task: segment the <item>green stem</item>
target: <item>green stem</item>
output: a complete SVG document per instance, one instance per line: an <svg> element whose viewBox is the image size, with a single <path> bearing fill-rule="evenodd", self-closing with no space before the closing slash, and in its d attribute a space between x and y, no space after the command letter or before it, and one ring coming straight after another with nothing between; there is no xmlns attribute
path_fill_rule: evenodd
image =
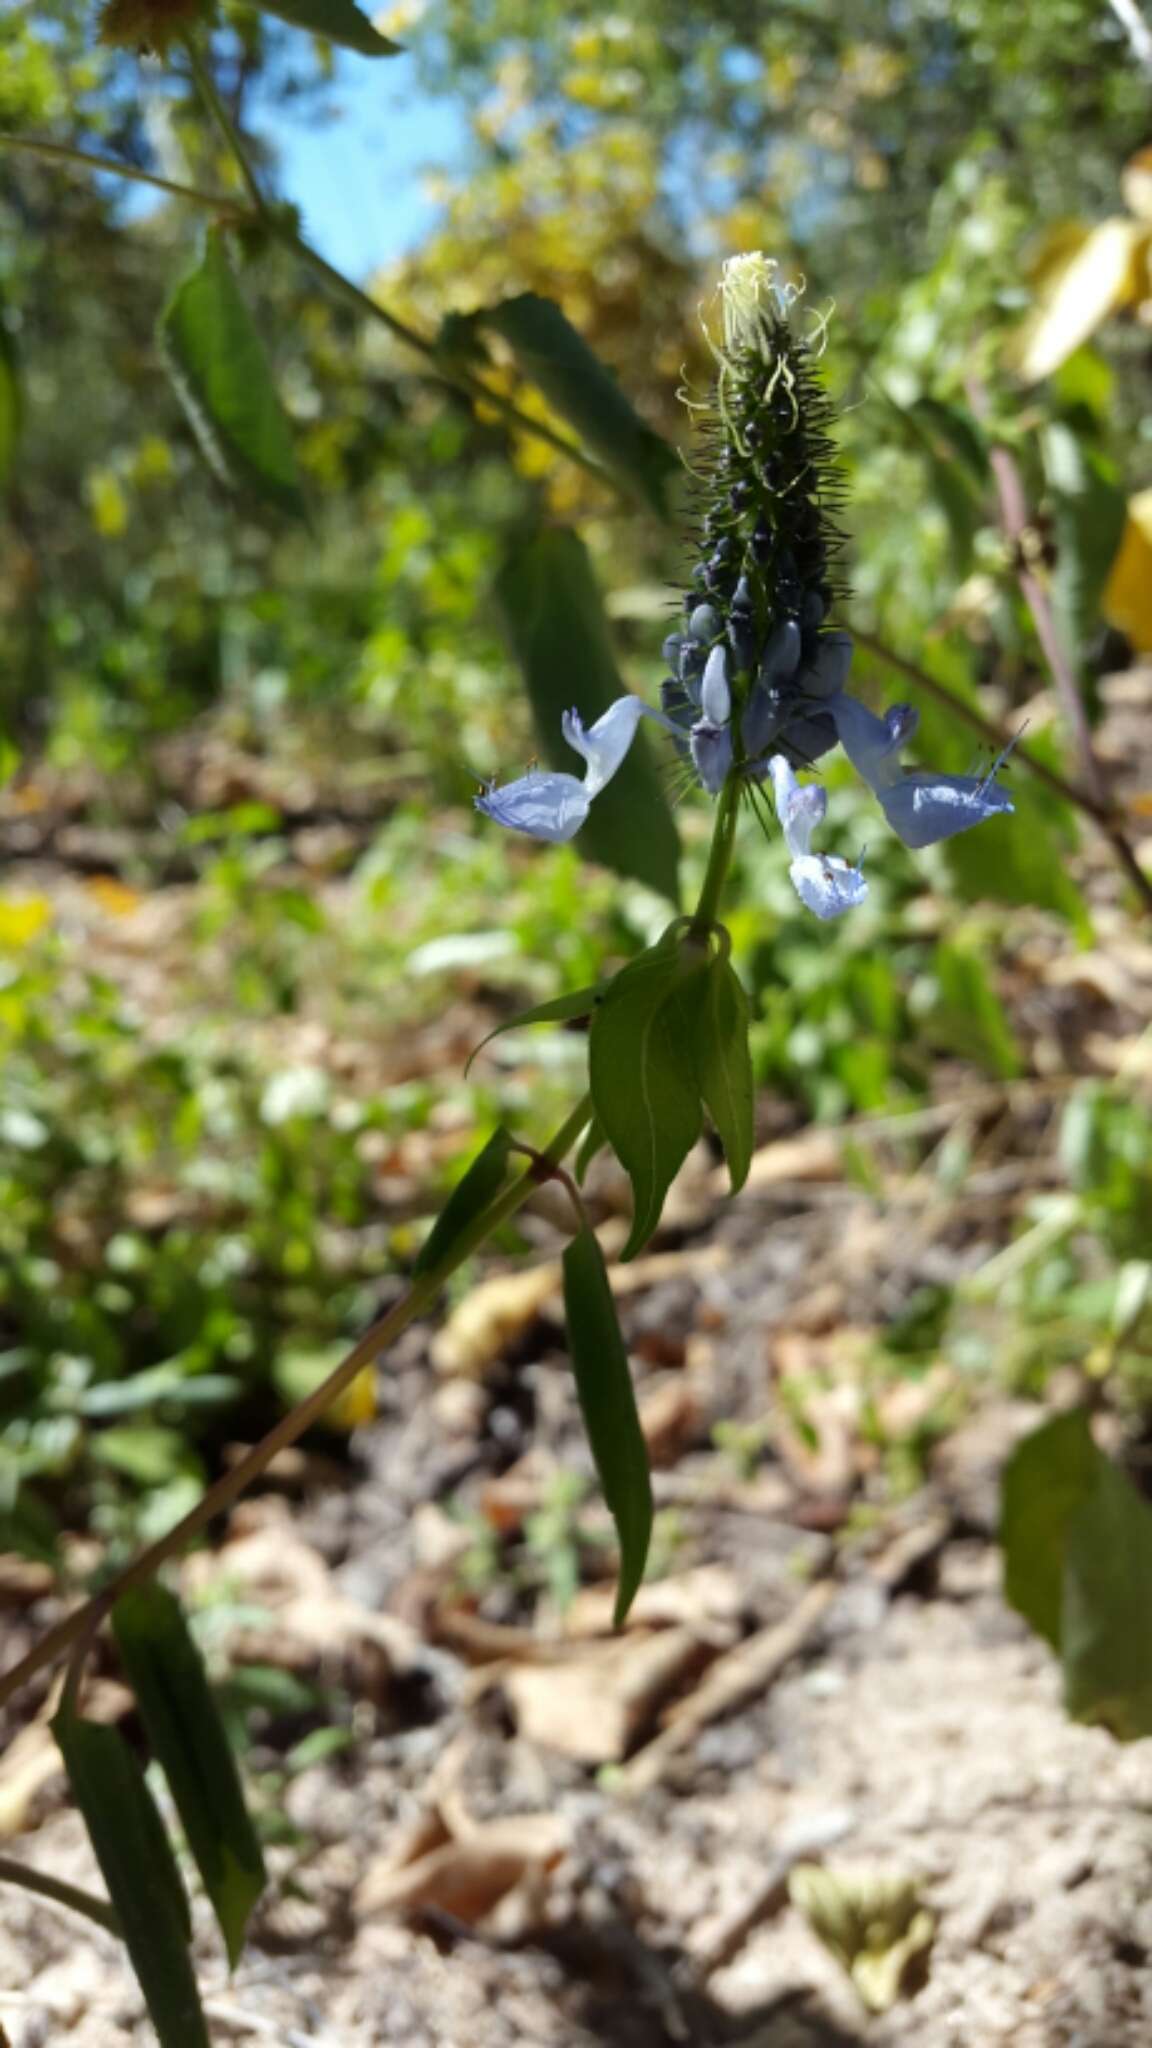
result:
<svg viewBox="0 0 1152 2048"><path fill-rule="evenodd" d="M122 1938L122 1930L118 1916L110 1904L97 1896L6 1856L0 1854L0 1883L10 1883L83 1915L113 1935Z"/></svg>
<svg viewBox="0 0 1152 2048"><path fill-rule="evenodd" d="M718 805L708 863L698 903L692 921L695 932L703 936L717 921L723 888L732 854L738 817L739 785L735 778L729 777L722 792Z"/></svg>
<svg viewBox="0 0 1152 2048"><path fill-rule="evenodd" d="M186 36L182 41L198 93L216 125L237 166L253 209L259 217L265 220L269 219L269 208L250 160L241 134L217 86L209 64L205 63L192 36Z"/></svg>
<svg viewBox="0 0 1152 2048"><path fill-rule="evenodd" d="M512 1217L541 1183L541 1166L559 1165L592 1117L591 1098L585 1095L529 1169L494 1198L461 1235L438 1265L419 1277L403 1298L368 1330L338 1367L235 1465L214 1484L193 1509L163 1537L140 1554L95 1595L44 1634L23 1659L0 1678L0 1708L29 1679L97 1629L121 1594L146 1580L245 1492L282 1450L292 1445L313 1425L365 1367L372 1363L430 1304L443 1284L503 1223Z"/></svg>
<svg viewBox="0 0 1152 2048"><path fill-rule="evenodd" d="M236 199L228 195L216 194L175 182L110 157L42 139L0 131L0 147L13 148L91 173L108 174L154 189L166 195L214 212L236 212L238 205Z"/></svg>

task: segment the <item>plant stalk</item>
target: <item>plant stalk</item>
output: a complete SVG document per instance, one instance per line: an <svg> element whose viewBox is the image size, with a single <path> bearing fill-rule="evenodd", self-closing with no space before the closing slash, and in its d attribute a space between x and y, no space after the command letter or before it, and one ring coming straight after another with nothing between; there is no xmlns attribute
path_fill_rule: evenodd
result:
<svg viewBox="0 0 1152 2048"><path fill-rule="evenodd" d="M541 1182L541 1167L559 1165L592 1118L591 1098L585 1095L527 1171L494 1197L435 1268L420 1276L402 1299L373 1324L334 1371L238 1461L166 1535L138 1555L101 1590L46 1632L21 1660L0 1678L0 1708L36 1673L57 1660L83 1638L91 1638L122 1593L152 1578L160 1567L238 1499L281 1451L297 1441L366 1366L370 1365L430 1304L445 1281L504 1223L518 1211Z"/></svg>
<svg viewBox="0 0 1152 2048"><path fill-rule="evenodd" d="M9 1883L81 1914L111 1934L123 1938L119 1917L110 1903L95 1895L4 1855L0 1855L0 1883Z"/></svg>

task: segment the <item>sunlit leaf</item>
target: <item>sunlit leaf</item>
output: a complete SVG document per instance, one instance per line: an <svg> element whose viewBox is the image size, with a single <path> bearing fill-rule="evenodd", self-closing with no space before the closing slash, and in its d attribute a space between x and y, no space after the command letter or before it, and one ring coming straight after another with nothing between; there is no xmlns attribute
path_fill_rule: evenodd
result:
<svg viewBox="0 0 1152 2048"><path fill-rule="evenodd" d="M257 0L262 9L290 23L368 57L402 55L401 46L378 32L369 18L348 0Z"/></svg>
<svg viewBox="0 0 1152 2048"><path fill-rule="evenodd" d="M80 1719L66 1705L52 1723L74 1797L88 1832L161 2048L210 2048L189 1951L191 1920L182 1882L159 1814L140 1770L118 1729Z"/></svg>
<svg viewBox="0 0 1152 2048"><path fill-rule="evenodd" d="M650 1541L653 1507L647 1451L637 1411L628 1360L600 1245L587 1223L564 1249L563 1262L565 1311L574 1376L588 1438L606 1502L616 1525L620 1549L620 1567L615 1614L616 1627L622 1624L643 1576Z"/></svg>
<svg viewBox="0 0 1152 2048"><path fill-rule="evenodd" d="M584 765L561 738L561 716L574 706L589 726L624 690L614 659L600 593L583 543L571 529L546 528L521 538L508 552L495 589L511 643L521 664L543 753L552 767L579 774ZM642 882L678 904L678 841L665 793L644 732L637 735L621 768L596 800L575 844L586 857Z"/></svg>
<svg viewBox="0 0 1152 2048"><path fill-rule="evenodd" d="M667 1190L700 1132L702 1120L700 1093L691 1048L676 1006L689 974L702 974L702 965L688 966L674 928L664 940L626 967L610 985L593 1019L590 1035L590 1085L597 1116L633 1187L633 1226L622 1257L629 1260L644 1244L658 1224Z"/></svg>
<svg viewBox="0 0 1152 2048"><path fill-rule="evenodd" d="M1108 317L1133 302L1140 294L1140 260L1148 239L1148 230L1129 220L1113 217L1073 238L1069 228L1066 246L1044 271L1035 310L1014 339L1010 353L1011 364L1026 382L1035 382L1051 374L1077 347L1087 340Z"/></svg>
<svg viewBox="0 0 1152 2048"><path fill-rule="evenodd" d="M1126 635L1140 652L1152 652L1152 488L1137 494L1129 500L1120 544L1104 589L1101 607L1109 621Z"/></svg>
<svg viewBox="0 0 1152 2048"><path fill-rule="evenodd" d="M452 1251L505 1183L512 1142L511 1133L499 1126L470 1165L443 1208L418 1255L413 1269L416 1276L433 1271Z"/></svg>
<svg viewBox="0 0 1152 2048"><path fill-rule="evenodd" d="M246 1806L233 1751L227 1739L201 1657L175 1598L163 1587L153 1584L128 1591L117 1601L112 1614L113 1631L153 1754L163 1769L189 1845L214 1910L233 1966L239 1957L249 1916L266 1882L263 1855Z"/></svg>
<svg viewBox="0 0 1152 2048"><path fill-rule="evenodd" d="M1131 213L1144 222L1152 223L1152 146L1145 146L1133 154L1128 160L1121 175L1121 189L1125 202Z"/></svg>
<svg viewBox="0 0 1152 2048"><path fill-rule="evenodd" d="M264 347L236 281L223 229L209 229L201 262L177 288L160 319L159 338L173 381L209 464L225 484L254 490L286 512L302 515L304 504L290 429L274 386Z"/></svg>
<svg viewBox="0 0 1152 2048"><path fill-rule="evenodd" d="M483 322L508 343L523 374L536 384L551 406L571 425L588 450L662 518L668 515L668 483L679 467L673 450L637 414L614 378L554 302L530 291L485 311Z"/></svg>

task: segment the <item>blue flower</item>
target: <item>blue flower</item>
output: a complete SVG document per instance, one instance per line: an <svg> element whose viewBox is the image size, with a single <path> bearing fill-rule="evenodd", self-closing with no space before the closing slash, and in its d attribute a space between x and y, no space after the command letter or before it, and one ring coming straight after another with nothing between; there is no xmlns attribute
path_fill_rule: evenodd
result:
<svg viewBox="0 0 1152 2048"><path fill-rule="evenodd" d="M563 737L587 764L583 780L569 773L535 770L502 787L491 786L474 799L476 808L502 825L555 844L571 840L586 821L592 801L617 772L634 737L640 718L645 715L664 725L668 722L633 694L616 699L588 731L577 711L571 709L562 719Z"/></svg>
<svg viewBox="0 0 1152 2048"><path fill-rule="evenodd" d="M1008 794L994 777L1010 749L1005 749L984 776L948 775L929 770L902 770L899 759L900 748L915 735L919 714L909 705L893 706L880 718L842 690L826 703L846 754L879 801L891 825L904 844L915 850L940 842L993 816L1013 813L1014 806Z"/></svg>
<svg viewBox="0 0 1152 2048"><path fill-rule="evenodd" d="M811 833L826 817L827 793L819 786L799 787L791 764L782 754L775 754L768 763L779 821L792 859L788 874L802 902L821 920L828 921L859 905L867 894L867 885L858 865L854 867L839 857L811 852Z"/></svg>

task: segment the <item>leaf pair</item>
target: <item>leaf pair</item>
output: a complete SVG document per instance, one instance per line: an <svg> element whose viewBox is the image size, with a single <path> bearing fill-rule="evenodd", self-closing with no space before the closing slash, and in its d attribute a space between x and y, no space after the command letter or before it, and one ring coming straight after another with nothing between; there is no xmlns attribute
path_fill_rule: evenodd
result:
<svg viewBox="0 0 1152 2048"><path fill-rule="evenodd" d="M239 1954L249 1914L266 1881L262 1853L244 1801L236 1764L200 1659L175 1598L155 1584L124 1594L113 1611L113 1629L152 1751L163 1769L182 1825L234 1965ZM161 2048L208 2048L208 2036L189 1953L191 1921L187 1897L162 1821L140 1767L118 1729L83 1720L66 1699L52 1726Z"/></svg>
<svg viewBox="0 0 1152 2048"><path fill-rule="evenodd" d="M705 951L680 921L613 980L594 1015L590 1035L590 1086L599 1124L633 1184L633 1228L622 1256L631 1259L649 1239L658 1224L669 1187L700 1134L705 1110L710 1115L724 1146L733 1192L744 1184L752 1154L754 1094L747 999L723 946Z"/></svg>
<svg viewBox="0 0 1152 2048"><path fill-rule="evenodd" d="M1128 1480L1095 1445L1086 1412L1079 1410L1056 1417L1026 1439L1009 1460L1003 1480L1001 1539L1004 1552L1006 1597L1062 1657L1067 1709L1075 1719L1104 1726L1121 1741L1152 1735L1152 1511Z"/></svg>

